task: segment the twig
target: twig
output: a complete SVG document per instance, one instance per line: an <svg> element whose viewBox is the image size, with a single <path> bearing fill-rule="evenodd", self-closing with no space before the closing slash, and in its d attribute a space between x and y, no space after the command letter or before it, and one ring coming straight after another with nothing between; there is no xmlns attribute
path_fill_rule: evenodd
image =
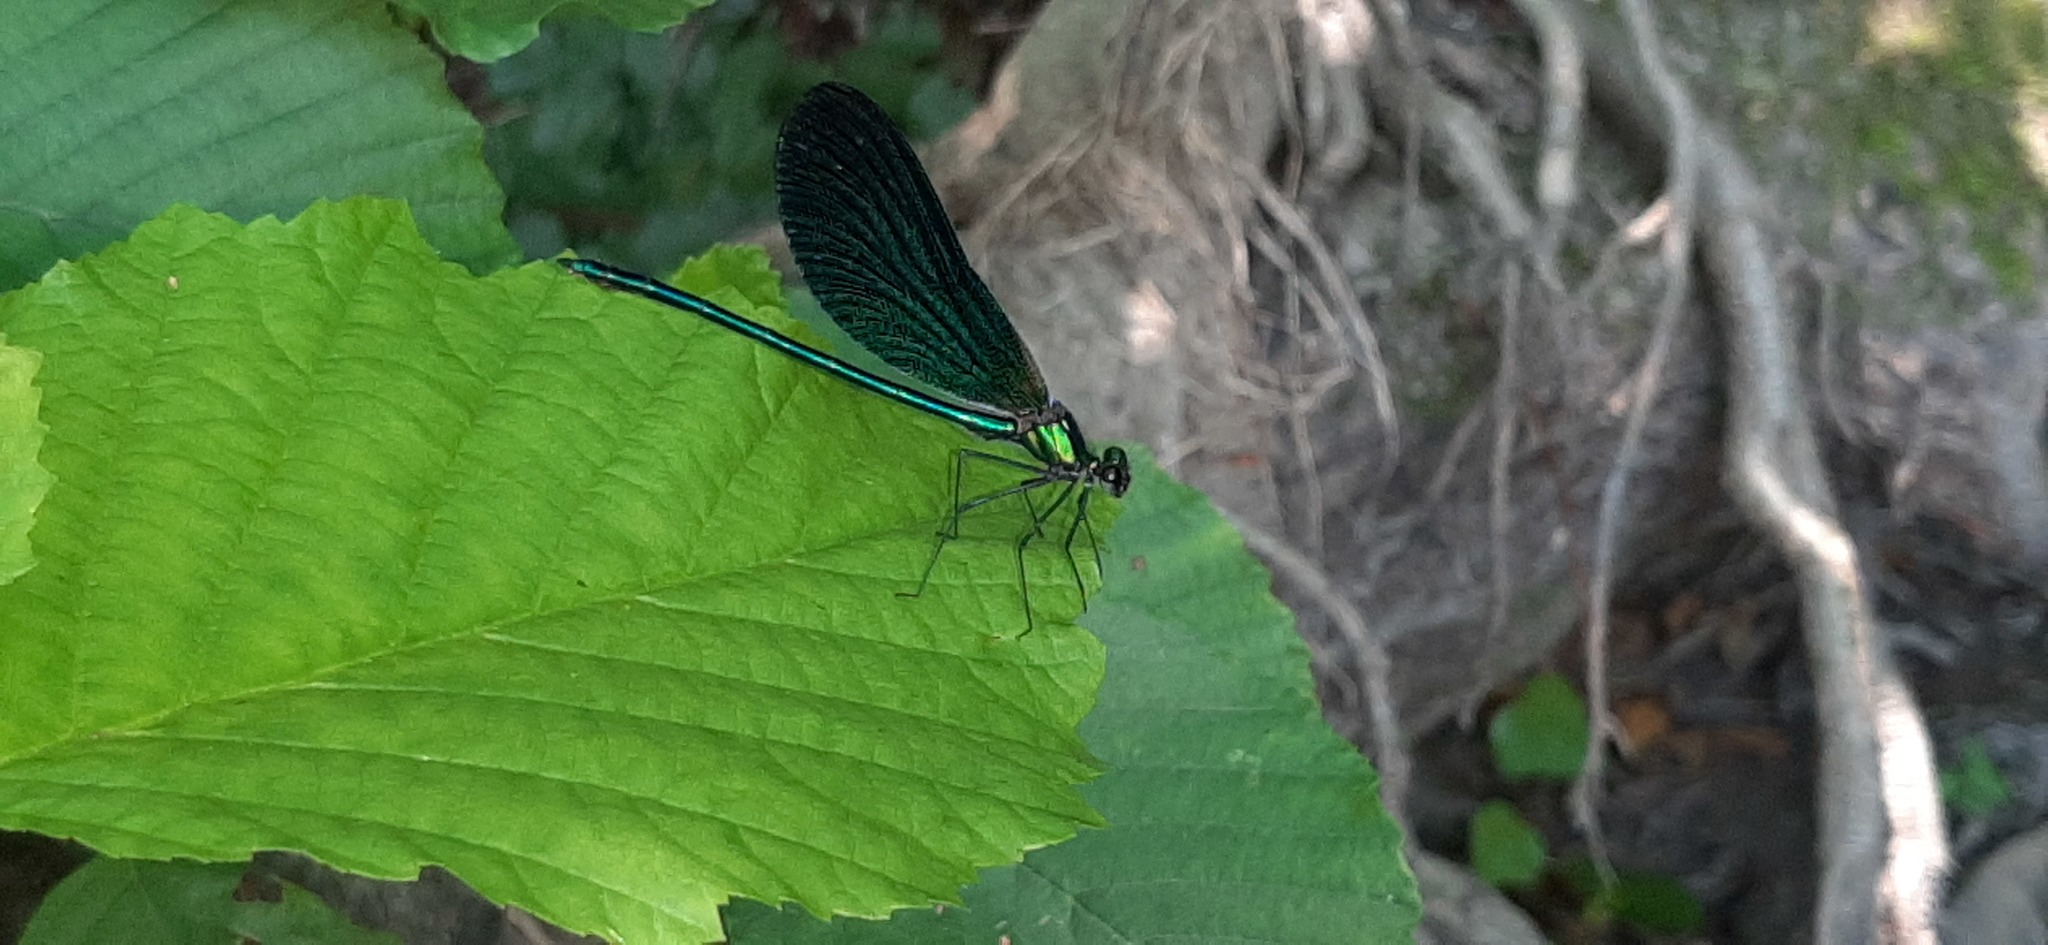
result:
<svg viewBox="0 0 2048 945"><path fill-rule="evenodd" d="M1499 635L1504 632L1511 601L1513 576L1508 560L1509 533L1512 517L1510 497L1510 468L1513 457L1517 415L1516 405L1520 393L1518 373L1522 262L1510 261L1503 276L1500 300L1499 357L1494 389L1493 415L1495 436L1489 464L1489 520L1492 597L1487 633L1487 653L1498 652Z"/></svg>
<svg viewBox="0 0 2048 945"><path fill-rule="evenodd" d="M1304 90L1301 110L1308 122L1303 138L1311 151L1303 191L1307 203L1320 203L1367 163L1373 141L1373 130L1366 101L1367 89L1362 69L1365 52L1373 42L1372 15L1359 0L1341 0L1323 3L1303 2L1300 6L1306 44L1314 53L1302 81Z"/></svg>
<svg viewBox="0 0 2048 945"><path fill-rule="evenodd" d="M1388 111L1387 118L1399 131L1402 138L1403 184L1399 231L1402 235L1395 268L1404 278L1414 273L1416 248L1421 245L1418 214L1426 106L1419 82L1396 82L1382 85L1383 73L1398 76L1426 76L1427 72L1409 25L1405 6L1390 0L1371 0L1368 4L1380 36L1391 38L1391 44L1374 43L1374 50L1391 46L1397 69L1372 68L1381 56L1367 56L1367 83L1396 91L1383 97L1397 99L1399 107Z"/></svg>
<svg viewBox="0 0 2048 945"><path fill-rule="evenodd" d="M1320 283L1320 291L1307 296L1312 310L1323 306L1327 319L1350 344L1352 356L1364 370L1378 418L1390 449L1398 446L1400 440L1397 413L1392 392L1391 375L1384 360L1376 331L1346 283L1342 268L1301 210L1278 192L1264 176L1241 160L1230 163L1273 222L1304 251Z"/></svg>
<svg viewBox="0 0 2048 945"><path fill-rule="evenodd" d="M1489 214L1507 242L1523 241L1536 225L1531 214L1513 185L1493 125L1468 103L1443 91L1430 77L1424 57L1419 53L1402 7L1390 0L1372 0L1370 6L1378 23L1393 40L1394 57L1372 56L1367 61L1369 78L1374 87L1393 90L1403 97L1404 107L1383 116L1401 127L1412 168L1405 168L1404 194L1413 194L1420 187L1415 175L1420 164L1419 145L1427 146L1438 154L1443 168ZM1403 246L1412 247L1420 243L1404 207ZM1412 261L1403 258L1405 272Z"/></svg>
<svg viewBox="0 0 2048 945"><path fill-rule="evenodd" d="M1587 751L1571 796L1572 816L1586 839L1595 866L1609 886L1616 882L1598 813L1601 807L1607 746L1614 738L1607 661L1616 548L1627 512L1626 499L1629 481L1640 459L1642 437L1655 402L1679 318L1688 299L1695 206L1698 181L1697 130L1689 99L1664 60L1651 10L1645 0L1622 0L1621 9L1635 47L1637 61L1643 68L1672 128L1668 161L1669 180L1664 197L1670 211L1664 226L1661 255L1665 285L1648 348L1632 382L1631 405L1613 464L1603 483L1596 527L1585 649L1590 726Z"/></svg>
<svg viewBox="0 0 2048 945"><path fill-rule="evenodd" d="M1436 468L1424 490L1424 506L1434 506L1442 502L1460 468L1464 452L1477 432L1487 411L1474 409L1466 412L1446 442Z"/></svg>
<svg viewBox="0 0 2048 945"><path fill-rule="evenodd" d="M1544 132L1537 174L1536 197L1544 216L1531 241L1531 255L1539 279L1555 298L1566 294L1555 254L1566 217L1577 201L1578 185L1576 172L1585 94L1584 59L1577 33L1570 20L1549 0L1515 0L1516 8L1535 31L1542 53L1544 88Z"/></svg>
<svg viewBox="0 0 2048 945"><path fill-rule="evenodd" d="M1752 520L1771 534L1793 563L1801 588L1806 640L1814 677L1821 748L1819 803L1821 873L1814 922L1817 945L1858 945L1871 941L1933 945L1934 898L1947 850L1924 724L1899 682L1887 648L1878 640L1854 545L1837 521L1793 366L1791 341L1756 221L1763 212L1741 156L1725 143L1703 133L1702 150L1713 214L1707 257L1728 294L1731 425L1726 461L1728 483Z"/></svg>
<svg viewBox="0 0 2048 945"><path fill-rule="evenodd" d="M1796 371L1796 344L1781 304L1760 222L1768 213L1745 158L1705 121L1698 121L1701 252L1725 321L1729 360L1729 424L1723 471L1738 506L1790 559L1800 587L1803 630L1814 681L1821 746L1817 795L1820 873L1816 899L1814 941L1819 945L1861 945L1868 942L1932 945L1935 901L1948 852L1925 726L1877 633L1853 544L1837 520ZM1588 57L1593 95L1621 121L1670 144L1668 118L1644 104L1630 55L1614 54ZM1585 26L1589 46L1619 47L1620 43Z"/></svg>

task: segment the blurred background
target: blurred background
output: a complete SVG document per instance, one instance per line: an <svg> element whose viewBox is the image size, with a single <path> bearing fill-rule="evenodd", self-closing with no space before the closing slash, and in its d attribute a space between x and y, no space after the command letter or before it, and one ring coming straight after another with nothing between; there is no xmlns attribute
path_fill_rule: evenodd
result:
<svg viewBox="0 0 2048 945"><path fill-rule="evenodd" d="M489 127L487 158L508 191L506 222L530 257L550 256L569 246L632 267L665 271L687 255L774 221L773 153L780 122L807 88L828 79L851 83L882 104L914 140L928 141L953 127L972 110L1006 38L1026 25L1034 4L897 4L845 5L726 0L697 13L682 27L663 34L631 33L605 20L569 16L552 19L538 43L487 68L463 60L451 64L450 81Z"/></svg>

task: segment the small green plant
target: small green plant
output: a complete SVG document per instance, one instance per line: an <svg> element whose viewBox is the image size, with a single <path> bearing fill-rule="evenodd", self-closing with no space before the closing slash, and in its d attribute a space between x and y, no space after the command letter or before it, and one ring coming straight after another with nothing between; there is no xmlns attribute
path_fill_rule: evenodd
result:
<svg viewBox="0 0 2048 945"><path fill-rule="evenodd" d="M1502 776L1511 780L1535 779L1565 781L1576 776L1582 765L1589 735L1585 702L1566 680L1556 673L1546 673L1533 679L1521 694L1494 716L1487 730L1496 765Z"/></svg>
<svg viewBox="0 0 2048 945"><path fill-rule="evenodd" d="M1649 933L1676 934L1697 930L1703 920L1703 907L1674 877L1644 871L1620 871L1611 885L1603 882L1590 862L1579 856L1560 865L1551 859L1542 833L1505 800L1492 800L1480 807L1469 823L1470 866L1485 880L1503 889L1526 890L1536 886L1546 876L1558 876L1581 896L1585 917L1598 924L1619 922ZM1589 737L1585 702L1564 678L1549 672L1532 680L1517 697L1493 716L1487 733L1498 770L1507 779L1565 783L1578 775Z"/></svg>
<svg viewBox="0 0 2048 945"><path fill-rule="evenodd" d="M1470 864L1480 877L1493 885L1504 888L1521 888L1531 886L1541 877L1548 855L1547 846L1543 837L1510 803L1497 799L1484 803L1469 821L1469 846Z"/></svg>
<svg viewBox="0 0 2048 945"><path fill-rule="evenodd" d="M2011 800L2011 787L1991 758L1981 737L1971 736L1963 742L1958 760L1940 770L1940 785L1944 801L1966 815L1982 817Z"/></svg>
<svg viewBox="0 0 2048 945"><path fill-rule="evenodd" d="M1604 883L1591 862L1580 856L1564 864L1560 871L1565 881L1584 897L1583 915L1596 926L1619 922L1646 932L1673 935L1697 931L1704 924L1704 908L1695 896L1673 877L1660 873L1638 870L1618 870L1612 885Z"/></svg>

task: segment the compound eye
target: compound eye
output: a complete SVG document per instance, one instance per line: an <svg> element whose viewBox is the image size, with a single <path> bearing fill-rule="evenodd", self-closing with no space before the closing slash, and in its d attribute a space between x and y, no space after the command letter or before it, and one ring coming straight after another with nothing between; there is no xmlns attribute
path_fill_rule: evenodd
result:
<svg viewBox="0 0 2048 945"><path fill-rule="evenodd" d="M1127 490L1131 482L1131 474L1128 457L1121 448L1111 447L1105 450L1097 475L1099 479L1112 496L1121 497Z"/></svg>

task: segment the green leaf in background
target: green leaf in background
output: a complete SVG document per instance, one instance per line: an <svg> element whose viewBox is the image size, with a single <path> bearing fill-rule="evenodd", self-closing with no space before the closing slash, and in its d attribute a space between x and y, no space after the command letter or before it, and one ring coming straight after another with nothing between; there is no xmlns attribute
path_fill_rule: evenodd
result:
<svg viewBox="0 0 2048 945"><path fill-rule="evenodd" d="M1644 931L1667 935L1680 935L1698 931L1704 924L1704 909L1698 899L1675 878L1664 874L1639 871L1623 871L1608 898L1616 918Z"/></svg>
<svg viewBox="0 0 2048 945"><path fill-rule="evenodd" d="M1469 859L1475 873L1492 885L1503 888L1521 888L1531 885L1540 877L1548 856L1545 840L1514 806L1503 800L1491 800L1482 805L1471 817L1469 825Z"/></svg>
<svg viewBox="0 0 2048 945"><path fill-rule="evenodd" d="M490 91L506 115L487 130L486 155L507 191L506 223L530 256L552 255L571 245L589 255L651 271L775 215L772 189L773 145L781 118L810 83L829 77L826 69L787 58L776 36L721 6L706 10L691 22L689 48L679 50L677 37L633 34L601 21L571 18L551 23L532 47L489 67Z"/></svg>
<svg viewBox="0 0 2048 945"><path fill-rule="evenodd" d="M203 863L186 860L155 862L101 857L81 867L50 892L25 930L20 945L105 945L111 943L176 943L250 942L266 945L317 943L324 945L400 945L397 936L372 932L349 923L320 899L294 886L271 887L264 896L246 899L237 896L249 867L246 863Z"/></svg>
<svg viewBox="0 0 2048 945"><path fill-rule="evenodd" d="M633 34L598 20L565 18L549 22L531 47L489 67L490 91L504 118L491 123L485 153L507 188L507 224L530 256L555 255L565 247L649 272L774 216L773 149L781 123L800 96L815 83L834 78L851 82L876 99L914 140L926 140L948 130L975 107L973 96L948 78L939 21L925 8L889 4L874 17L868 41L827 62L792 57L773 10L746 3L721 3L693 17L688 30L658 37Z"/></svg>
<svg viewBox="0 0 2048 945"><path fill-rule="evenodd" d="M397 5L429 20L438 41L452 53L483 62L495 61L525 48L538 34L540 21L558 11L572 11L601 17L627 29L653 33L681 23L689 13L710 5L714 0L397 0Z"/></svg>
<svg viewBox="0 0 2048 945"><path fill-rule="evenodd" d="M1560 871L1564 879L1585 898L1584 914L1593 925L1602 926L1618 921L1640 930L1661 935L1683 935L1699 931L1704 925L1704 909L1698 899L1678 880L1666 874L1641 870L1617 870L1613 886L1606 886L1591 861L1582 856L1565 861Z"/></svg>
<svg viewBox="0 0 2048 945"><path fill-rule="evenodd" d="M481 160L481 131L444 85L442 63L377 2L358 0L0 0L0 156L0 292L35 279L60 258L75 258L118 239L175 202L199 205L243 220L298 212L317 199L374 194L409 200L429 241L444 254L478 270L507 264L518 252L500 222L503 196Z"/></svg>
<svg viewBox="0 0 2048 945"><path fill-rule="evenodd" d="M41 359L36 352L8 345L0 337L0 584L4 584L31 569L34 559L29 536L38 509L50 485L51 475L39 462L39 453L47 430L37 414L41 395L33 383Z"/></svg>
<svg viewBox="0 0 2048 945"><path fill-rule="evenodd" d="M1112 770L1082 790L1111 825L1026 857L1022 865L986 870L964 896L970 910L905 910L885 922L837 920L829 924L748 902L727 907L728 930L735 945L755 943L1136 942L1380 943L1410 940L1420 916L1419 897L1401 854L1401 836L1377 802L1375 778L1356 750L1328 729L1312 696L1308 659L1289 614L1269 593L1267 574L1202 495L1169 479L1144 457L1105 558L1113 577L1086 615L1109 649L1109 666L1098 705L1081 727L1085 739Z"/></svg>
<svg viewBox="0 0 2048 945"><path fill-rule="evenodd" d="M911 140L930 140L951 129L973 111L978 103L969 91L954 83L941 66L940 59L944 46L940 25L933 15L917 7L899 6L887 10L878 18L867 41L834 60L835 79L855 85L890 111Z"/></svg>
<svg viewBox="0 0 2048 945"><path fill-rule="evenodd" d="M2012 799L2010 786L1991 758L1982 737L1972 736L1964 740L1958 760L1952 765L1944 766L1940 772L1940 786L1944 801L1969 816L1984 816Z"/></svg>
<svg viewBox="0 0 2048 945"><path fill-rule="evenodd" d="M1496 764L1502 776L1511 780L1536 778L1568 780L1576 776L1583 762L1589 736L1585 703L1567 681L1553 672L1533 678L1521 695L1494 715L1487 732Z"/></svg>
<svg viewBox="0 0 2048 945"><path fill-rule="evenodd" d="M641 945L717 939L717 906L733 894L870 916L953 895L975 872L1099 822L1074 787L1097 770L1075 732L1103 672L1100 644L1071 623L1079 598L1056 546L1029 555L1038 630L1023 638L1013 549L1025 510L999 502L966 519L920 600L896 597L915 586L943 513L959 431L839 383L699 319L595 288L545 262L479 279L433 257L400 204L361 198L249 224L178 208L100 254L57 267L38 285L0 297L0 332L43 353L45 462L57 477L36 528L38 567L0 592L0 826L75 838L117 857L230 860L260 849L300 850L341 869L397 879L439 862L487 895L575 929ZM750 316L785 326L762 253L729 249L684 272L682 284ZM1105 528L1118 503L1097 503Z"/></svg>

